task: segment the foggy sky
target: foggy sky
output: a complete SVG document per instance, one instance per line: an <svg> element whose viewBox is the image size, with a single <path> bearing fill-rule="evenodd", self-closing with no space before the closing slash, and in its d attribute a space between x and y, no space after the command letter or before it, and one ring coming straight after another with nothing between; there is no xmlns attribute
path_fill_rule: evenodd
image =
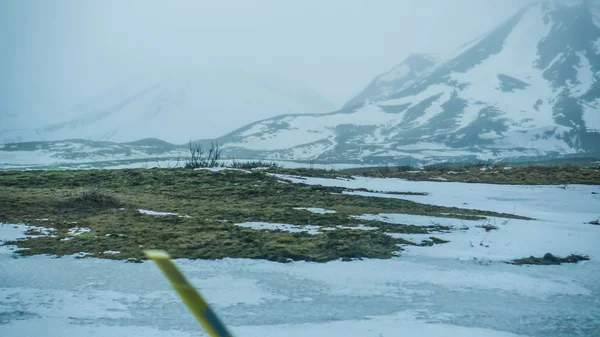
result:
<svg viewBox="0 0 600 337"><path fill-rule="evenodd" d="M129 72L173 65L233 66L259 74L266 73L284 76L318 92L339 107L363 88L378 74L390 68L412 53L444 53L488 31L526 5L524 0L326 0L283 1L279 0L236 1L80 0L1 0L0 5L0 41L2 48L0 59L0 124L10 115L44 114L48 107L72 105L102 90Z"/></svg>

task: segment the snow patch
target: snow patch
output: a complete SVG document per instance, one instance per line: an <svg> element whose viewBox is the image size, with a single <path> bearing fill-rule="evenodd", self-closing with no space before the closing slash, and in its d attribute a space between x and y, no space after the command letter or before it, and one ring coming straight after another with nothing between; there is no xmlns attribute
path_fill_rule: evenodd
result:
<svg viewBox="0 0 600 337"><path fill-rule="evenodd" d="M594 83L595 77L590 63L588 59L583 52L578 52L576 53L579 58L579 62L575 69L577 73L575 83L567 83L572 93L578 95L583 95L587 93L592 87Z"/></svg>
<svg viewBox="0 0 600 337"><path fill-rule="evenodd" d="M108 251L104 251L103 254L108 255L115 255L120 254L120 251L106 250Z"/></svg>
<svg viewBox="0 0 600 337"><path fill-rule="evenodd" d="M592 8L591 10L593 18L593 21L595 25L599 28L600 28L600 9L598 8Z"/></svg>
<svg viewBox="0 0 600 337"><path fill-rule="evenodd" d="M524 131L517 131L511 130L504 133L502 138L497 139L494 143L487 146L489 149L502 148L528 148L534 151L534 155L542 155L552 151L555 151L566 154L578 152L576 148L572 148L564 141L555 137L555 135L559 135L568 134L572 130L568 127L555 125L557 126L551 126L536 128L531 128ZM545 132L549 132L552 136L546 136ZM535 144L534 149L530 144Z"/></svg>
<svg viewBox="0 0 600 337"><path fill-rule="evenodd" d="M486 132L478 135L479 138L482 139L486 139L490 140L502 138L502 135L501 135L496 132Z"/></svg>
<svg viewBox="0 0 600 337"><path fill-rule="evenodd" d="M392 224L403 225L432 226L435 225L445 226L458 229L466 225L474 226L480 223L482 221L466 220L451 218L426 216L406 214L390 213L381 213L379 214L367 214L352 216L353 218L358 219L372 221L379 221Z"/></svg>
<svg viewBox="0 0 600 337"><path fill-rule="evenodd" d="M292 209L299 210L306 210L313 213L320 214L329 214L336 213L336 211L334 210L329 210L322 208L312 208L300 207L296 207Z"/></svg>
<svg viewBox="0 0 600 337"><path fill-rule="evenodd" d="M251 173L251 171L242 169L225 167L208 167L204 168L196 168L193 170L204 170L213 172L230 171L239 171L247 173Z"/></svg>
<svg viewBox="0 0 600 337"><path fill-rule="evenodd" d="M380 228L376 227L361 225L357 225L359 226L335 226L338 228L343 229L358 230L369 231L373 230L377 230Z"/></svg>
<svg viewBox="0 0 600 337"><path fill-rule="evenodd" d="M334 186L352 189L362 188L373 191L391 192L412 191L424 192L428 195L403 195L349 191L344 193L375 197L404 199L431 205L490 211L529 217L536 220L510 220L511 227L483 234L497 239L496 248L475 252L494 260L521 257L549 252L562 255L576 253L588 255L593 259L600 259L600 246L596 244L595 239L600 233L600 227L584 224L598 217L598 198L591 192L597 192L597 187L588 185L570 185L564 189L554 185L504 185L446 182L407 181L402 179L357 177L350 179L307 178L302 181L288 175L288 180L313 185ZM468 243L467 235L455 232L450 234L455 243L445 247L451 247L455 244L463 244L452 253L460 256L460 249L471 248L463 246ZM401 219L416 222L418 218L413 217ZM424 218L420 223L425 225L428 218ZM549 233L540 238L537 233ZM435 252L438 248L433 249L425 252ZM496 219L501 224L506 220ZM535 236L537 242L531 243ZM502 248L502 244L509 245ZM454 222L455 227L460 225ZM479 241L472 244L478 245Z"/></svg>
<svg viewBox="0 0 600 337"><path fill-rule="evenodd" d="M582 103L583 111L583 119L585 123L587 130L591 132L600 132L600 117L598 113L600 110L600 99L596 99L595 101L588 103Z"/></svg>
<svg viewBox="0 0 600 337"><path fill-rule="evenodd" d="M451 99L453 91L447 90L442 92L442 96L436 100L425 110L423 115L417 118L414 122L416 126L420 126L428 123L430 119L436 116L444 111L443 105Z"/></svg>
<svg viewBox="0 0 600 337"><path fill-rule="evenodd" d="M85 252L81 252L73 254L70 256L77 258L83 258L88 256L92 256L94 255L93 253Z"/></svg>
<svg viewBox="0 0 600 337"><path fill-rule="evenodd" d="M260 222L246 222L244 223L237 223L234 225L241 227L249 228L259 230L279 230L289 232L306 232L313 235L320 234L320 226L311 225L301 226L295 225L274 223Z"/></svg>
<svg viewBox="0 0 600 337"><path fill-rule="evenodd" d="M338 113L313 116L288 116L281 119L280 122L290 124L286 129L274 130L266 135L263 132L250 134L245 137L242 142L233 142L226 145L228 147L241 147L252 150L282 150L310 144L320 140L331 140L334 144L335 132L335 126L342 124L348 124L365 126L385 124L387 122L393 122L397 118L392 114L387 114L381 108L374 104L370 104L357 109L352 113Z"/></svg>
<svg viewBox="0 0 600 337"><path fill-rule="evenodd" d="M174 215L178 215L177 213L167 212L154 211L150 210L138 209L139 212L143 214L150 215L161 216Z"/></svg>
<svg viewBox="0 0 600 337"><path fill-rule="evenodd" d="M76 236L78 236L86 233L91 232L91 228L81 227L73 227L75 228L70 228L68 231L69 235Z"/></svg>
<svg viewBox="0 0 600 337"><path fill-rule="evenodd" d="M27 237L25 234L26 231L34 227L21 224L12 224L2 223L0 226L0 255L5 254L12 254L15 249L15 246L8 246L4 245L6 242L19 240Z"/></svg>
<svg viewBox="0 0 600 337"><path fill-rule="evenodd" d="M179 215L178 213L168 212L153 211L151 210L138 209L139 212L143 214L155 216L177 216L181 218L192 218L191 216L187 215Z"/></svg>
<svg viewBox="0 0 600 337"><path fill-rule="evenodd" d="M539 41L543 40L549 33L552 26L552 22L544 23L543 17L545 13L541 6L534 6L526 12L505 41L501 52L490 56L483 62L464 73L452 73L450 77L459 83L468 83L467 87L460 91L459 97L467 101L468 105L461 116L458 130L474 121L482 107L492 106L503 112L502 117L508 118L516 122L522 121L524 113L530 110L536 103L539 98L544 102L550 101L554 95L553 89L548 81L542 76L542 72L534 66L538 58L537 46ZM512 92L504 92L496 90L495 83L498 73L513 77L523 79L529 86L520 90ZM533 119L529 122L534 125L555 125L551 114L544 109L544 113L528 114L527 117ZM477 102L486 102L483 106ZM512 128L518 129L517 125Z"/></svg>

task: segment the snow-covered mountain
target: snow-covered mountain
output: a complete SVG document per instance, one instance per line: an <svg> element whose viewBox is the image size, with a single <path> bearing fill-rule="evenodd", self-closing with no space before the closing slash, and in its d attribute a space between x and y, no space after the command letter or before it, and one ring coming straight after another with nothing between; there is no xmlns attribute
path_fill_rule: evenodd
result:
<svg viewBox="0 0 600 337"><path fill-rule="evenodd" d="M463 47L452 57L438 62L423 55L411 57L391 71L376 78L363 92L353 99L341 110L329 114L284 115L250 124L221 138L231 155L281 158L377 162L412 158L424 160L462 158L535 157L570 155L600 155L600 1L575 0L570 1L545 1L526 7L494 30Z"/></svg>
<svg viewBox="0 0 600 337"><path fill-rule="evenodd" d="M214 138L229 130L237 128L262 118L268 118L284 113L328 112L336 108L318 94L292 81L273 76L257 76L238 69L222 67L188 67L180 69L164 69L140 76L132 76L110 89L72 107L57 112L59 123L33 129L7 129L10 121L0 122L0 143L31 141L48 141L70 139L81 139L99 141L127 142L152 137L178 144L182 144L196 138ZM37 114L46 113L40 110ZM36 112L30 117L35 118Z"/></svg>

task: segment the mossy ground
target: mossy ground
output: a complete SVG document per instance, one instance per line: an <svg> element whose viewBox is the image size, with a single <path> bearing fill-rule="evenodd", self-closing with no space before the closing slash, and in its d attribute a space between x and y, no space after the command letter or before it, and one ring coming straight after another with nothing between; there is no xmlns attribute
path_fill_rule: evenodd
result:
<svg viewBox="0 0 600 337"><path fill-rule="evenodd" d="M10 243L22 248L19 254L28 255L41 254L66 255L87 251L92 256L116 259L142 259L144 249L164 249L175 257L214 259L229 257L265 259L283 262L290 260L302 260L322 262L343 258L388 258L394 255L406 241L388 236L385 232L408 233L433 233L449 229L441 226L394 225L382 222L353 219L351 215L386 213L401 213L470 219L482 219L486 216L515 217L491 212L425 205L406 200L385 198L370 198L340 193L339 188L285 183L259 169L250 173L234 170L215 172L204 170L168 169L128 169L124 170L96 170L0 172L0 222L21 223L56 229L51 236L38 236ZM282 223L300 226L315 225L326 227L367 225L379 229L369 231L340 228L315 235L274 230L257 230L240 227L234 224L250 221ZM319 207L337 211L329 214L316 214L294 207ZM175 215L161 216L141 214L138 209L178 213L182 217ZM68 230L74 227L91 228L89 232L74 236ZM119 254L109 254L104 251L119 251Z"/></svg>
<svg viewBox="0 0 600 337"><path fill-rule="evenodd" d="M501 164L485 166L476 165L463 167L456 167L440 164L421 169L404 166L400 167L385 167L350 169L342 171L336 171L301 169L280 169L279 173L283 173L328 178L359 176L394 178L401 178L416 181L441 181L478 183L538 185L542 184L553 185L576 184L587 184L600 185L600 168L597 164L579 165L564 164L560 165L505 165Z"/></svg>

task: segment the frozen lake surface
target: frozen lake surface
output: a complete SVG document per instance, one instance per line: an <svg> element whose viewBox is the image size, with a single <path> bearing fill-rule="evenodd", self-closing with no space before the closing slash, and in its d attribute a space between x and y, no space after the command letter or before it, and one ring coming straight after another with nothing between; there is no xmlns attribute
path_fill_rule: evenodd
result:
<svg viewBox="0 0 600 337"><path fill-rule="evenodd" d="M428 196L407 196L367 193L370 197L397 197L433 204L491 210L528 216L537 219L530 221L492 219L500 229L489 232L475 227L473 222L392 214L356 215L365 218L376 217L392 223L442 221L451 226L467 225L472 229L435 235L452 242L431 247L407 247L400 256L388 260L336 261L323 264L302 262L286 264L246 259L228 259L216 261L176 260L178 264L214 307L236 336L348 336L352 337L405 336L600 336L600 226L585 224L600 215L599 186L514 186L429 182L409 182L397 179L359 179L352 180L326 179L301 179L305 183L343 186L381 191L429 192ZM138 264L88 258L39 256L15 258L10 247L0 247L0 336L206 336L153 263ZM591 256L591 261L557 266L518 266L506 264L505 260L535 255L539 256L546 252L562 255L577 253ZM22 234L26 227L6 224L0 230L0 240L9 240Z"/></svg>

